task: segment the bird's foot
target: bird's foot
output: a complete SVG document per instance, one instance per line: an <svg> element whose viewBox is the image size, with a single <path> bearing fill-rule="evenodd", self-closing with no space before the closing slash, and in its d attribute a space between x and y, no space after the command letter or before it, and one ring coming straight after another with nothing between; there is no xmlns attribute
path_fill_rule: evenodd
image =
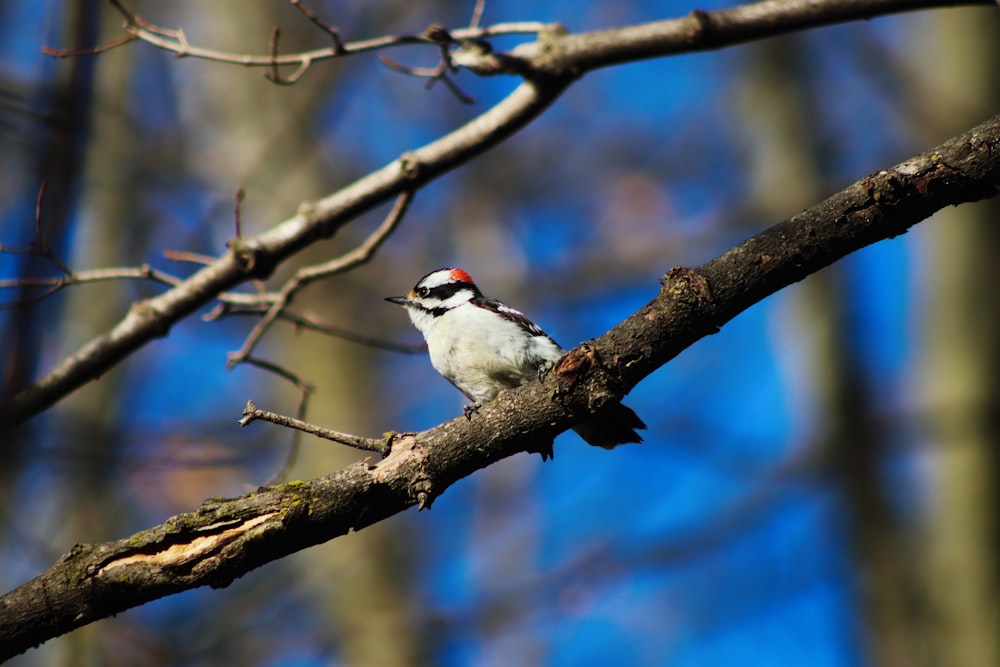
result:
<svg viewBox="0 0 1000 667"><path fill-rule="evenodd" d="M463 412L467 420L471 420L473 415L477 413L482 406L484 401L476 401L467 405L463 407Z"/></svg>

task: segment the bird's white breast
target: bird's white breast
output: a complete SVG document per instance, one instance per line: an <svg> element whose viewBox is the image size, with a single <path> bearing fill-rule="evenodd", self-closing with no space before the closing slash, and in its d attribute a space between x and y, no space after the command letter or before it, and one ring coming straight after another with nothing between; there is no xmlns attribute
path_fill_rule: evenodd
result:
<svg viewBox="0 0 1000 667"><path fill-rule="evenodd" d="M429 322L422 322L431 362L435 369L473 401L488 401L493 399L501 389L514 387L537 378L538 369L543 363L555 361L563 352L548 336L528 335L519 324L502 318L492 311L467 303L452 309Z"/></svg>

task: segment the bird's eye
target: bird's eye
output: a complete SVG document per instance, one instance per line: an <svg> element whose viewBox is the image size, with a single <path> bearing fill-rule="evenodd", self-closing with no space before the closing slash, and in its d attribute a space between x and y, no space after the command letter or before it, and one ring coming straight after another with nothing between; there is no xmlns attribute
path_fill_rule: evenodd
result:
<svg viewBox="0 0 1000 667"><path fill-rule="evenodd" d="M417 294L421 297L426 297L429 295L430 291L428 287L424 286L416 289Z"/></svg>

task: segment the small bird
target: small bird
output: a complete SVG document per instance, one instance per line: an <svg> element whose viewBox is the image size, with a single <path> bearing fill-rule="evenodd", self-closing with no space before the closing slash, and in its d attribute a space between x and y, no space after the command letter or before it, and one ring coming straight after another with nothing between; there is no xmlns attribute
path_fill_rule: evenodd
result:
<svg viewBox="0 0 1000 667"><path fill-rule="evenodd" d="M406 296L389 297L385 300L405 307L413 325L423 334L427 343L432 366L474 403L465 409L468 417L482 404L494 400L501 390L516 387L541 377L565 352L557 343L523 314L495 299L484 296L466 271L456 268L442 268L425 275ZM643 441L635 429L646 429L645 425L633 410L619 403L573 426L574 431L590 445L611 449L621 444Z"/></svg>

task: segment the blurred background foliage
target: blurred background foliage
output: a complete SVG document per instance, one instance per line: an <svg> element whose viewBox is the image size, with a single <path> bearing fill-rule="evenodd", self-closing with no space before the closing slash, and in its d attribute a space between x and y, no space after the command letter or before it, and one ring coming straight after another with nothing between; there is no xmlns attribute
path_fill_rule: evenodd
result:
<svg viewBox="0 0 1000 667"><path fill-rule="evenodd" d="M559 437L554 463L521 455L459 482L424 513L411 512L257 570L224 590L197 590L163 599L56 639L12 661L17 665L858 665L1000 665L997 581L998 328L997 201L943 211L904 237L867 249L753 308L643 382L627 400L650 426L645 444L607 452L585 447L572 433ZM382 301L440 265L464 266L486 291L525 311L567 347L600 334L656 294L657 277L676 264L695 266L874 170L894 164L997 113L1000 87L1000 17L995 8L957 8L879 18L706 53L659 59L595 72L574 85L546 114L510 141L420 191L402 226L369 265L306 289L295 305L345 329L416 343L403 313ZM72 268L150 265L185 276L196 267L163 258L167 249L219 255L233 232L233 193L244 186L243 229L249 235L480 113L517 85L513 78L456 77L476 104L464 106L444 88L386 70L374 54L314 65L295 87L274 86L259 71L189 59L134 44L93 57L57 60L40 55L40 47L83 48L120 36L121 18L106 1L0 2L0 244L27 247L34 239L35 199L42 181L48 184L41 220L46 243ZM0 587L7 591L38 573L75 543L118 539L214 496L239 495L270 479L289 455L289 434L268 424L235 425L247 398L278 412L294 413L299 392L278 377L248 366L225 371L226 353L239 348L254 320L236 317L209 324L195 316L2 442L0 449ZM317 387L307 417L330 428L362 434L424 429L459 414L463 399L418 355L392 354L279 324L259 352ZM138 281L73 287L41 302L0 310L0 366L4 392L22 386L122 317L132 302L163 288ZM192 43L235 52L265 53L272 24L282 27L282 52L329 44L288 2L130 0L128 6L157 25L181 26ZM468 23L474 3L312 0L309 6L350 40ZM559 21L575 32L684 15L696 6L683 2L509 1L487 3L484 21ZM280 270L272 286L297 267L347 252L379 222L384 210L366 216ZM320 477L360 455L307 437L288 477ZM0 278L55 275L56 268L40 258L3 254ZM390 53L405 65L434 65L434 50L408 47ZM4 304L26 296L14 288L3 293Z"/></svg>

